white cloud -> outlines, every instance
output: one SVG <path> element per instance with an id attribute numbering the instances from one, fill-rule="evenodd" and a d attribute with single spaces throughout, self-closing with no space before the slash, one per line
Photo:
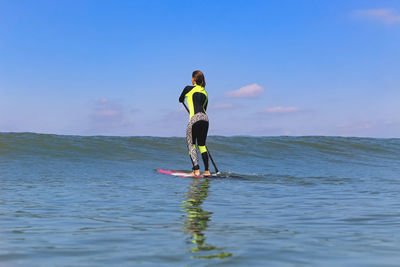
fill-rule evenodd
<path id="1" fill-rule="evenodd" d="M 109 99 L 105 98 L 101 98 L 96 101 L 99 103 L 105 103 L 109 102 Z"/>
<path id="2" fill-rule="evenodd" d="M 92 120 L 98 122 L 113 121 L 117 121 L 121 120 L 123 115 L 122 112 L 122 107 L 118 104 L 114 102 L 112 102 L 108 99 L 106 98 L 102 98 L 95 101 L 94 106 L 92 113 Z"/>
<path id="3" fill-rule="evenodd" d="M 262 112 L 269 113 L 281 114 L 297 112 L 300 111 L 300 108 L 296 107 L 284 107 L 279 106 L 275 107 L 269 108 L 262 110 Z"/>
<path id="4" fill-rule="evenodd" d="M 102 133 L 110 133 L 117 132 L 128 127 L 129 128 L 133 126 L 133 122 L 129 117 L 126 111 L 127 109 L 120 103 L 116 101 L 111 100 L 107 98 L 101 98 L 94 102 L 92 111 L 90 115 L 91 126 L 94 131 Z"/>
<path id="5" fill-rule="evenodd" d="M 337 125 L 337 128 L 344 131 L 356 131 L 370 129 L 372 128 L 372 124 L 369 122 L 363 121 L 365 122 L 351 123 L 347 124 L 343 124 Z"/>
<path id="6" fill-rule="evenodd" d="M 229 90 L 226 94 L 227 97 L 242 98 L 247 98 L 256 97 L 260 95 L 264 92 L 264 88 L 263 88 L 259 85 L 255 83 L 240 88 L 236 90 L 230 91 Z"/>
<path id="7" fill-rule="evenodd" d="M 98 110 L 95 115 L 97 116 L 104 117 L 109 117 L 118 116 L 120 113 L 120 111 L 115 109 L 106 109 L 102 110 Z"/>
<path id="8" fill-rule="evenodd" d="M 388 24 L 400 23 L 400 14 L 394 9 L 386 8 L 383 8 L 379 9 L 373 9 L 357 10 L 353 12 L 354 16 L 372 19 Z"/>

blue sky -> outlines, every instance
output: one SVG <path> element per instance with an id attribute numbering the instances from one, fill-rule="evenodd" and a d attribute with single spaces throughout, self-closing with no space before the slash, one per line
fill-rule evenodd
<path id="1" fill-rule="evenodd" d="M 188 116 L 177 100 L 184 86 L 190 84 L 192 71 L 198 69 L 205 73 L 209 101 L 210 135 L 323 135 L 389 137 L 400 137 L 400 1 L 394 1 L 155 1 L 42 1 L 0 0 L 0 132 L 31 132 L 84 135 L 125 135 L 184 136 Z"/>

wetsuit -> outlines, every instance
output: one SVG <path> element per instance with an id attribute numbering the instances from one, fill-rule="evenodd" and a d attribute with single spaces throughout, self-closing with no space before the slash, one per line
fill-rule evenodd
<path id="1" fill-rule="evenodd" d="M 186 97 L 189 108 L 190 116 L 189 121 L 187 127 L 186 135 L 186 139 L 190 157 L 193 165 L 193 170 L 198 170 L 199 168 L 198 157 L 196 149 L 196 141 L 202 156 L 206 172 L 209 168 L 208 163 L 208 155 L 206 147 L 206 139 L 208 131 L 209 124 L 208 117 L 206 113 L 207 106 L 208 102 L 208 97 L 207 93 L 204 88 L 198 85 L 193 86 L 186 86 L 183 90 L 179 98 L 179 102 L 184 102 Z"/>

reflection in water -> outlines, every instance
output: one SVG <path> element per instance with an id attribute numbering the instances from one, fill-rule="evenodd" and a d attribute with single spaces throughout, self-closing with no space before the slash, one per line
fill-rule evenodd
<path id="1" fill-rule="evenodd" d="M 182 208 L 187 214 L 184 226 L 184 232 L 192 235 L 192 242 L 197 246 L 190 249 L 192 253 L 198 253 L 203 255 L 192 256 L 195 258 L 201 258 L 205 259 L 214 258 L 224 258 L 232 256 L 232 254 L 223 252 L 207 255 L 200 252 L 204 252 L 218 250 L 222 250 L 222 248 L 218 248 L 214 246 L 210 245 L 206 243 L 206 238 L 204 232 L 208 225 L 208 221 L 210 221 L 212 212 L 204 211 L 201 206 L 208 195 L 209 183 L 209 179 L 194 179 L 189 188 L 189 191 L 186 195 L 187 199 L 183 203 Z"/>

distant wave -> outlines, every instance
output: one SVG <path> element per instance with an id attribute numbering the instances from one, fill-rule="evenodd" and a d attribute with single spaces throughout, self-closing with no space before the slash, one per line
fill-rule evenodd
<path id="1" fill-rule="evenodd" d="M 90 157 L 127 159 L 144 158 L 150 160 L 154 157 L 158 159 L 160 151 L 172 154 L 186 152 L 185 138 L 175 137 L 119 137 L 97 136 L 76 136 L 29 133 L 0 133 L 0 155 L 32 155 L 58 157 Z M 306 137 L 248 137 L 238 136 L 232 137 L 212 136 L 208 138 L 208 145 L 212 151 L 224 157 L 232 157 L 277 158 L 298 156 L 303 157 L 312 157 L 342 160 L 355 157 L 380 157 L 396 159 L 400 159 L 400 139 L 384 139 L 370 138 L 314 136 Z"/>

